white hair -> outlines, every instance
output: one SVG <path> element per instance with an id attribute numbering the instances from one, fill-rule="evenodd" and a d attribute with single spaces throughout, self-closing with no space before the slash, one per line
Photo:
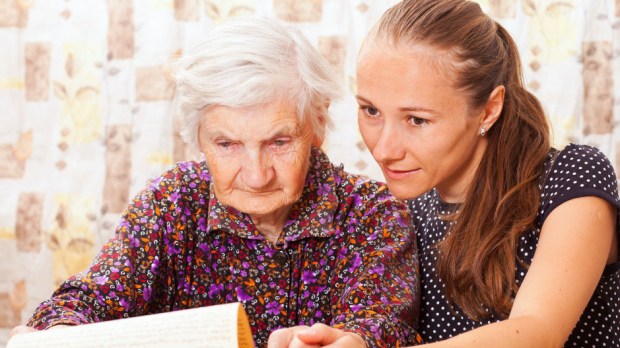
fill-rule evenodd
<path id="1" fill-rule="evenodd" d="M 270 102 L 277 98 L 291 98 L 296 100 L 298 116 L 302 119 L 309 116 L 315 136 L 322 140 L 324 138 L 326 125 L 331 124 L 326 108 L 322 112 L 320 107 L 342 96 L 341 78 L 327 60 L 323 57 L 319 53 L 298 30 L 282 25 L 273 20 L 254 17 L 236 18 L 217 27 L 208 33 L 204 40 L 173 65 L 173 73 L 176 83 L 174 103 L 176 115 L 180 118 L 181 135 L 185 142 L 194 149 L 199 149 L 198 138 L 198 127 L 205 108 L 212 105 L 235 107 L 251 106 Z"/>

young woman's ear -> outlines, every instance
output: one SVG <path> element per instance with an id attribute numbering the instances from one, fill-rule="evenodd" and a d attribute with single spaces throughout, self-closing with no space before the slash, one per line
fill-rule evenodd
<path id="1" fill-rule="evenodd" d="M 481 120 L 480 129 L 484 129 L 484 133 L 489 131 L 500 116 L 503 109 L 505 93 L 505 87 L 501 85 L 495 88 L 491 93 L 484 107 L 484 112 L 483 116 Z"/>

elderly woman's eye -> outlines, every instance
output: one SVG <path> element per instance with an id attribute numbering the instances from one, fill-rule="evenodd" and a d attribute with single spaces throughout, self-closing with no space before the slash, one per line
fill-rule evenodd
<path id="1" fill-rule="evenodd" d="M 277 139 L 279 140 L 274 140 L 273 143 L 275 146 L 280 147 L 284 146 L 289 143 L 287 142 L 289 141 L 282 139 Z"/>
<path id="2" fill-rule="evenodd" d="M 223 142 L 218 142 L 217 145 L 218 147 L 225 148 L 225 149 L 230 148 L 233 144 L 233 142 L 227 141 L 221 141 Z"/>

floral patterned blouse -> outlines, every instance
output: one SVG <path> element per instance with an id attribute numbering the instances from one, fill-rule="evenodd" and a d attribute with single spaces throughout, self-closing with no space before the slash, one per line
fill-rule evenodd
<path id="1" fill-rule="evenodd" d="M 302 195 L 292 209 L 279 240 L 272 245 L 259 233 L 249 216 L 231 207 L 222 205 L 214 195 L 210 175 L 204 162 L 182 162 L 150 182 L 132 201 L 120 221 L 115 237 L 105 244 L 89 268 L 65 281 L 52 295 L 37 308 L 28 325 L 42 330 L 57 324 L 80 324 L 232 302 L 242 302 L 248 315 L 255 343 L 259 347 L 266 346 L 269 334 L 275 329 L 298 325 L 310 325 L 320 322 L 362 335 L 369 347 L 399 346 L 420 341 L 416 331 L 419 300 L 419 283 L 415 236 L 411 229 L 405 205 L 394 199 L 384 185 L 363 177 L 346 173 L 341 166 L 334 166 L 320 149 L 312 148 L 310 167 Z"/>

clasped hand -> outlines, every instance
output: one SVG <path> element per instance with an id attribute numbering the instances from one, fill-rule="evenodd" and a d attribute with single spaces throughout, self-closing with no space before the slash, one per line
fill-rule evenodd
<path id="1" fill-rule="evenodd" d="M 344 331 L 330 327 L 324 324 L 319 323 L 312 326 L 297 326 L 289 328 L 285 328 L 274 331 L 269 337 L 268 344 L 268 348 L 304 348 L 327 347 L 331 348 L 344 347 L 352 347 L 367 348 L 366 342 L 358 335 L 353 333 Z"/>

